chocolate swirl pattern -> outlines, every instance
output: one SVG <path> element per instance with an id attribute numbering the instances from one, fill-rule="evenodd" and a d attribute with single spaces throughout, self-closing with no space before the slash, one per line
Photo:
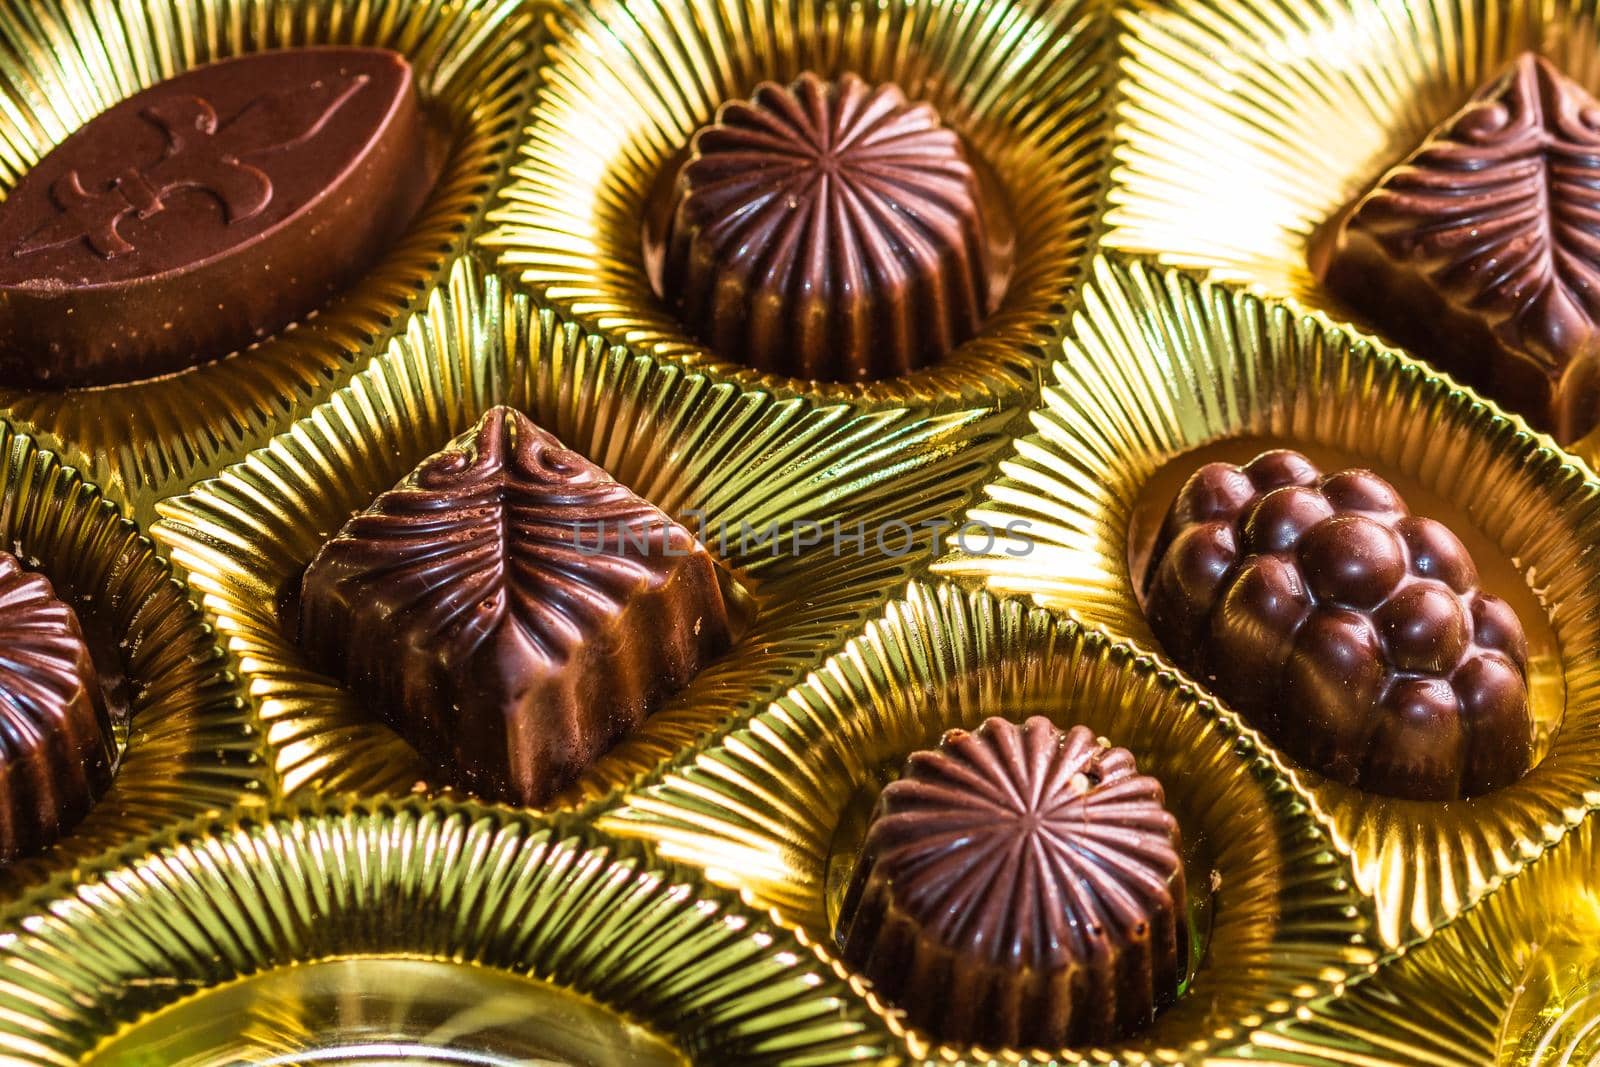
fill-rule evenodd
<path id="1" fill-rule="evenodd" d="M 852 74 L 829 83 L 808 72 L 788 88 L 763 83 L 750 101 L 727 103 L 692 139 L 691 156 L 679 172 L 662 279 L 663 296 L 717 354 L 761 369 L 816 380 L 867 380 L 901 374 L 936 361 L 974 334 L 1000 297 L 1004 278 L 994 272 L 1009 250 L 992 248 L 995 208 L 985 212 L 978 178 L 959 139 L 927 104 L 910 104 L 896 85 L 871 86 Z"/>
<path id="2" fill-rule="evenodd" d="M 84 817 L 93 801 L 110 786 L 113 759 L 110 724 L 94 665 L 75 614 L 55 593 L 47 578 L 24 571 L 15 558 L 0 552 L 0 862 L 45 847 Z"/>
<path id="3" fill-rule="evenodd" d="M 1045 1047 L 1112 1041 L 1136 1031 L 1176 996 L 1186 940 L 1185 885 L 1176 824 L 1157 780 L 1138 774 L 1130 752 L 1110 747 L 1082 725 L 1064 733 L 1042 716 L 1021 725 L 993 717 L 974 731 L 950 731 L 935 750 L 916 752 L 880 797 L 841 914 L 839 931 L 846 959 L 865 972 L 889 1000 L 905 1010 L 912 1022 L 944 1040 Z"/>
<path id="4" fill-rule="evenodd" d="M 1567 441 L 1588 432 L 1600 417 L 1600 375 L 1595 366 L 1600 297 L 1600 103 L 1543 58 L 1525 53 L 1430 136 L 1409 158 L 1383 176 L 1346 221 L 1330 258 L 1326 279 L 1330 287 L 1404 343 L 1514 407 Z"/>
<path id="5" fill-rule="evenodd" d="M 541 805 L 640 721 L 662 696 L 685 685 L 705 662 L 730 644 L 727 616 L 711 558 L 688 531 L 512 409 L 496 408 L 472 431 L 426 462 L 327 543 L 305 572 L 300 618 L 302 644 L 319 668 L 341 676 L 444 773 L 483 797 Z"/>

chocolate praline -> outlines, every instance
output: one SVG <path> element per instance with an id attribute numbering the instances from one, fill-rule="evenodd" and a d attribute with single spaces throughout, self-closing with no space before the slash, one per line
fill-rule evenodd
<path id="1" fill-rule="evenodd" d="M 942 1040 L 1008 1047 L 1104 1044 L 1134 1034 L 1176 998 L 1187 954 L 1186 894 L 1178 827 L 1157 780 L 1137 773 L 1133 756 L 1080 726 L 1064 732 L 1041 716 L 1020 724 L 992 717 L 973 731 L 951 730 L 936 749 L 912 754 L 901 777 L 883 790 L 873 814 L 839 918 L 844 957 L 914 1024 Z"/>
<path id="2" fill-rule="evenodd" d="M 870 85 L 851 73 L 832 82 L 807 72 L 788 87 L 766 82 L 746 101 L 730 102 L 692 138 L 689 157 L 678 172 L 661 276 L 661 293 L 691 331 L 720 357 L 770 372 L 816 380 L 861 381 L 897 375 L 934 363 L 975 334 L 1001 298 L 1009 256 L 1009 229 L 955 132 L 943 126 L 931 105 L 911 103 L 895 84 Z"/>
<path id="3" fill-rule="evenodd" d="M 1480 589 L 1478 571 L 1460 539 L 1438 521 L 1413 515 L 1391 485 L 1369 470 L 1352 469 L 1325 475 L 1299 452 L 1267 451 L 1243 466 L 1207 463 L 1188 480 L 1169 512 L 1145 578 L 1145 610 L 1152 630 L 1174 662 L 1206 683 L 1293 758 L 1331 779 L 1371 792 L 1423 800 L 1447 800 L 1487 793 L 1517 780 L 1530 766 L 1532 732 L 1527 683 L 1527 643 L 1520 620 L 1505 601 Z"/>
<path id="4" fill-rule="evenodd" d="M 730 644 L 729 622 L 713 561 L 690 532 L 512 409 L 499 408 L 355 517 L 314 557 L 302 580 L 300 643 L 315 665 L 344 680 L 445 776 L 487 798 L 539 806 L 564 787 Z"/>

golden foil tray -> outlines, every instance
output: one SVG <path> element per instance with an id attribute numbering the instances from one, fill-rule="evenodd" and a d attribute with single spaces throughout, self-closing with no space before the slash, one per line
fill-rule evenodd
<path id="1" fill-rule="evenodd" d="M 0 413 L 74 465 L 143 524 L 153 518 L 155 502 L 236 461 L 311 412 L 383 349 L 407 316 L 468 251 L 491 195 L 506 176 L 529 97 L 536 22 L 532 8 L 518 0 L 269 0 L 242 5 L 228 0 L 151 0 L 130 6 L 86 0 L 26 0 L 0 9 L 0 191 L 10 189 L 40 158 L 94 115 L 147 86 L 204 63 L 269 48 L 322 44 L 356 44 L 394 48 L 412 62 L 426 111 L 451 131 L 450 149 L 440 179 L 406 234 L 365 278 L 312 318 L 227 359 L 172 376 L 122 386 L 64 392 L 0 388 Z"/>
<path id="2" fill-rule="evenodd" d="M 546 22 L 548 39 L 526 141 L 483 243 L 501 268 L 566 323 L 651 360 L 743 386 L 873 407 L 988 405 L 1031 395 L 1092 234 L 1104 175 L 1108 115 L 1104 106 L 1108 38 L 1103 8 L 1080 0 L 979 0 L 958 4 L 919 0 L 847 5 L 821 0 L 776 5 L 763 0 L 605 0 L 557 4 Z M 871 81 L 896 81 L 914 98 L 930 101 L 994 174 L 1018 223 L 1016 263 L 1004 302 L 981 333 L 934 367 L 900 378 L 857 384 L 816 383 L 768 375 L 727 363 L 690 337 L 655 294 L 646 273 L 641 237 L 652 191 L 670 176 L 693 132 L 725 102 L 748 97 L 761 81 L 789 82 L 807 69 L 831 76 L 852 71 Z"/>
<path id="3" fill-rule="evenodd" d="M 1398 486 L 1416 511 L 1443 520 L 1468 542 L 1489 590 L 1511 598 L 1529 631 L 1537 765 L 1518 784 L 1464 802 L 1432 803 L 1377 796 L 1334 783 L 1301 766 L 1289 768 L 1341 852 L 1351 857 L 1358 886 L 1375 900 L 1378 940 L 1392 950 L 1426 937 L 1476 902 L 1563 836 L 1600 802 L 1600 568 L 1593 548 L 1600 536 L 1600 486 L 1587 466 L 1471 393 L 1398 353 L 1296 307 L 1134 261 L 1099 259 L 1033 423 L 969 517 L 1003 530 L 1012 521 L 1024 522 L 1033 548 L 1003 539 L 986 555 L 955 552 L 937 570 L 1005 594 L 1022 594 L 1151 649 L 1159 649 L 1137 601 L 1134 558 L 1148 554 L 1157 526 L 1184 478 L 1208 458 L 1242 461 L 1271 446 L 1297 447 L 1330 464 L 1369 466 Z"/>
<path id="4" fill-rule="evenodd" d="M 688 754 L 598 817 L 603 830 L 651 840 L 662 855 L 703 869 L 712 882 L 733 887 L 832 952 L 838 912 L 876 796 L 914 750 L 934 746 L 948 728 L 973 728 L 987 716 L 1046 715 L 1062 727 L 1082 723 L 1133 753 L 1142 772 L 1159 778 L 1184 840 L 1194 967 L 1177 1004 L 1160 1015 L 1151 1029 L 1116 1047 L 1072 1050 L 991 1050 L 943 1045 L 904 1025 L 891 1006 L 874 1000 L 911 1057 L 939 1062 L 1153 1063 L 1197 1060 L 1247 1039 L 1252 1029 L 1333 991 L 1374 963 L 1368 904 L 1353 887 L 1346 867 L 1296 791 L 1258 739 L 1157 660 L 1040 609 L 945 584 L 913 582 L 857 636 L 800 684 L 702 752 Z"/>
<path id="5" fill-rule="evenodd" d="M 686 1067 L 689 1062 L 846 1064 L 883 1055 L 889 1036 L 833 967 L 801 939 L 679 869 L 654 863 L 637 845 L 614 842 L 584 825 L 477 806 L 411 801 L 351 802 L 184 828 L 96 865 L 80 882 L 26 900 L 19 932 L 0 943 L 0 1043 L 8 1064 L 179 1067 L 319 1061 L 367 1064 L 476 1055 L 486 1062 L 594 1062 Z"/>

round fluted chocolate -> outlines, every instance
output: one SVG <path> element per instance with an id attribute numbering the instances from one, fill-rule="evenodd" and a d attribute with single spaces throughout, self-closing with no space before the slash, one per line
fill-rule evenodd
<path id="1" fill-rule="evenodd" d="M 1519 620 L 1506 602 L 1479 589 L 1477 571 L 1464 545 L 1445 525 L 1410 513 L 1394 488 L 1369 470 L 1345 470 L 1324 477 L 1305 457 L 1287 450 L 1264 453 L 1243 467 L 1212 463 L 1195 472 L 1173 503 L 1146 576 L 1146 612 L 1153 631 L 1179 666 L 1202 678 L 1285 751 L 1327 776 L 1372 792 L 1422 799 L 1452 799 L 1489 792 L 1521 777 L 1531 760 L 1531 726 L 1526 679 L 1527 643 Z"/>
<path id="2" fill-rule="evenodd" d="M 46 577 L 25 571 L 14 557 L 0 552 L 0 862 L 44 848 L 81 820 L 95 799 L 110 785 L 113 759 L 111 726 L 91 656 L 73 609 L 57 597 Z"/>
<path id="3" fill-rule="evenodd" d="M 661 280 L 662 293 L 689 329 L 721 357 L 775 373 L 817 380 L 867 380 L 901 374 L 934 362 L 974 334 L 1001 296 L 995 242 L 979 179 L 959 139 L 927 104 L 911 104 L 896 85 L 871 86 L 852 74 L 831 83 L 807 73 L 788 87 L 763 83 L 748 102 L 727 103 L 692 139 L 690 156 L 678 173 Z"/>
<path id="4" fill-rule="evenodd" d="M 1020 724 L 992 717 L 974 731 L 951 730 L 936 749 L 912 754 L 901 778 L 883 790 L 870 824 L 840 916 L 839 935 L 846 960 L 863 971 L 887 999 L 906 1011 L 912 1023 L 942 1039 L 1009 1047 L 1104 1043 L 1132 1034 L 1175 998 L 1186 951 L 1185 885 L 1177 826 L 1157 780 L 1138 774 L 1130 752 L 1110 747 L 1082 725 L 1064 733 L 1042 716 Z"/>

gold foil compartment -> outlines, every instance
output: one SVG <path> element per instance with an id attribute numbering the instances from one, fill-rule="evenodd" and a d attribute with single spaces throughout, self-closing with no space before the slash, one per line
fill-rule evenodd
<path id="1" fill-rule="evenodd" d="M 961 510 L 1001 442 L 997 412 L 858 411 L 746 389 L 601 345 L 520 295 L 503 296 L 497 283 L 463 264 L 383 358 L 269 446 L 181 497 L 163 502 L 155 532 L 216 619 L 261 718 L 279 792 L 406 792 L 421 782 L 437 786 L 416 753 L 335 680 L 314 671 L 295 642 L 292 603 L 304 568 L 329 535 L 498 402 L 510 402 L 652 502 L 701 530 L 747 616 L 731 652 L 710 665 L 552 803 L 556 807 L 580 806 L 604 796 L 746 710 L 763 705 L 799 679 L 879 606 L 909 573 L 932 564 L 933 531 L 916 529 L 918 550 L 894 556 L 851 548 L 835 554 L 834 522 L 845 538 L 864 527 L 870 547 L 880 522 L 920 524 Z M 791 555 L 802 522 L 827 531 L 817 543 Z"/>
<path id="2" fill-rule="evenodd" d="M 890 1006 L 879 1005 L 911 1056 L 937 1062 L 1190 1062 L 1245 1039 L 1251 1030 L 1362 973 L 1377 957 L 1363 939 L 1370 919 L 1344 865 L 1297 793 L 1255 739 L 1159 661 L 1039 608 L 942 583 L 912 582 L 877 618 L 802 683 L 708 748 L 685 756 L 598 818 L 604 830 L 652 840 L 661 855 L 703 868 L 712 882 L 736 887 L 820 944 L 834 945 L 833 929 L 872 804 L 911 751 L 933 746 L 948 728 L 972 728 L 988 716 L 1046 715 L 1063 727 L 1081 723 L 1134 753 L 1142 772 L 1160 778 L 1184 836 L 1195 966 L 1176 1005 L 1163 1012 L 1150 1030 L 1117 1047 L 1071 1050 L 991 1050 L 943 1045 L 904 1025 Z"/>
<path id="3" fill-rule="evenodd" d="M 169 1067 L 305 1062 L 546 1062 L 567 1050 L 573 1063 L 839 1064 L 879 1058 L 889 1037 L 835 969 L 804 941 L 680 870 L 653 863 L 635 843 L 615 842 L 577 822 L 412 798 L 393 802 L 354 802 L 183 828 L 96 866 L 79 884 L 31 897 L 0 949 L 0 1042 L 8 1063 L 59 1066 L 82 1062 Z"/>
<path id="4" fill-rule="evenodd" d="M 496 225 L 482 243 L 543 305 L 607 343 L 720 381 L 872 407 L 931 404 L 946 408 L 983 405 L 1031 394 L 1092 235 L 1104 170 L 1106 17 L 1099 5 L 1078 0 L 981 0 L 960 4 L 921 0 L 844 5 L 827 0 L 646 0 L 639 2 L 561 3 L 547 21 L 549 37 L 527 139 L 490 220 Z M 853 71 L 869 81 L 896 81 L 910 97 L 931 102 L 995 177 L 1018 225 L 1015 262 L 1005 300 L 980 333 L 938 364 L 903 377 L 858 384 L 810 382 L 761 373 L 723 360 L 691 337 L 651 289 L 641 238 L 653 190 L 669 178 L 691 136 L 725 102 L 748 97 L 762 81 L 789 82 L 808 69 L 831 77 Z"/>
<path id="5" fill-rule="evenodd" d="M 1022 594 L 1149 648 L 1159 649 L 1139 605 L 1133 573 L 1138 528 L 1150 536 L 1183 479 L 1221 445 L 1239 462 L 1265 447 L 1288 446 L 1372 468 L 1395 482 L 1417 510 L 1452 525 L 1466 540 L 1490 589 L 1512 598 L 1529 631 L 1537 765 L 1517 784 L 1484 796 L 1446 804 L 1379 797 L 1333 783 L 1296 764 L 1289 770 L 1354 866 L 1357 885 L 1376 900 L 1377 936 L 1391 949 L 1425 937 L 1472 905 L 1561 837 L 1600 801 L 1600 581 L 1593 549 L 1600 535 L 1600 488 L 1589 468 L 1471 393 L 1406 357 L 1286 303 L 1263 300 L 1237 288 L 1118 259 L 1097 260 L 1067 342 L 1032 424 L 968 518 L 1001 529 L 1014 520 L 1028 524 L 1021 541 L 1002 540 L 982 556 L 957 551 L 936 566 L 940 573 L 982 583 L 997 593 Z"/>
<path id="6" fill-rule="evenodd" d="M 1341 1067 L 1348 1064 L 1492 1064 L 1501 1067 L 1579 1067 L 1595 1062 L 1600 1024 L 1600 852 L 1593 818 L 1466 916 L 1340 998 L 1316 1006 L 1303 1018 L 1266 1028 L 1253 1035 L 1250 1047 L 1239 1050 L 1237 1062 L 1278 1062 L 1314 1067 Z"/>
<path id="7" fill-rule="evenodd" d="M 1217 279 L 1249 284 L 1270 297 L 1289 297 L 1338 319 L 1365 322 L 1319 285 L 1309 264 L 1342 213 L 1517 54 L 1538 50 L 1592 92 L 1600 90 L 1600 51 L 1592 0 L 1510 1 L 1485 4 L 1462 0 L 1368 0 L 1354 4 L 1328 4 L 1307 0 L 1205 0 L 1177 5 L 1133 0 L 1119 11 L 1117 137 L 1104 247 L 1158 258 L 1162 264 L 1209 270 Z M 1600 454 L 1600 434 L 1570 447 L 1591 462 Z"/>
<path id="8" fill-rule="evenodd" d="M 450 147 L 440 178 L 405 235 L 358 284 L 300 324 L 229 358 L 165 378 L 106 388 L 65 392 L 0 388 L 0 411 L 107 491 L 140 523 L 151 520 L 156 499 L 178 492 L 261 446 L 347 382 L 387 341 L 425 294 L 440 284 L 481 228 L 483 212 L 511 162 L 529 97 L 536 22 L 531 6 L 514 0 L 149 0 L 131 10 L 90 0 L 39 0 L 0 9 L 0 190 L 8 190 L 48 151 L 101 111 L 151 84 L 207 62 L 265 49 L 322 44 L 356 44 L 393 48 L 411 61 L 427 114 L 449 130 Z"/>
<path id="9" fill-rule="evenodd" d="M 104 682 L 114 683 L 118 760 L 112 785 L 75 827 L 42 853 L 0 866 L 0 900 L 12 898 L 24 887 L 73 873 L 91 857 L 178 820 L 263 802 L 260 736 L 211 628 L 148 539 L 94 488 L 27 437 L 0 422 L 0 547 L 49 579 L 60 597 L 74 607 L 96 656 Z"/>

